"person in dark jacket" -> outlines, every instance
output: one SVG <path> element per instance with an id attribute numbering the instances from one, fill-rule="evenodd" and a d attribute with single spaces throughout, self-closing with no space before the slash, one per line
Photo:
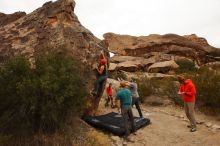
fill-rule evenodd
<path id="1" fill-rule="evenodd" d="M 190 79 L 186 79 L 182 76 L 178 76 L 178 80 L 180 84 L 180 85 L 179 89 L 178 94 L 182 95 L 182 96 L 184 103 L 184 107 L 186 115 L 190 122 L 190 125 L 186 126 L 192 129 L 190 129 L 191 132 L 195 132 L 197 130 L 196 127 L 195 113 L 194 109 L 196 98 L 196 90 L 195 86 L 191 80 Z"/>

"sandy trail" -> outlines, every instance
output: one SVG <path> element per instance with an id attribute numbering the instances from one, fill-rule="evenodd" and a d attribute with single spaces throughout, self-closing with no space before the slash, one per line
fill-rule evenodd
<path id="1" fill-rule="evenodd" d="M 197 121 L 201 122 L 203 123 L 198 125 L 198 130 L 195 132 L 189 132 L 190 128 L 187 128 L 188 122 L 185 115 L 183 110 L 178 107 L 171 106 L 163 107 L 157 107 L 143 106 L 142 104 L 143 113 L 145 117 L 150 118 L 152 124 L 137 131 L 135 136 L 132 134 L 129 136 L 130 142 L 126 141 L 123 139 L 113 135 L 109 135 L 109 140 L 112 145 L 123 146 L 123 145 L 132 146 L 190 146 L 220 146 L 220 130 L 213 130 L 212 128 L 208 128 L 206 125 L 207 122 L 211 122 L 213 124 L 220 125 L 220 122 L 211 117 L 206 116 L 200 112 L 196 114 Z M 104 106 L 100 105 L 100 113 L 107 113 L 113 111 L 117 111 L 114 109 L 109 108 L 111 107 L 104 108 Z M 137 109 L 133 108 L 134 115 L 138 116 Z"/>

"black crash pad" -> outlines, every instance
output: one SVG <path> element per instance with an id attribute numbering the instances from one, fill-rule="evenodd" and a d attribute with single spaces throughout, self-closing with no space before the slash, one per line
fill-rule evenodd
<path id="1" fill-rule="evenodd" d="M 121 116 L 122 115 L 114 112 L 112 112 L 107 114 L 99 116 L 87 116 L 83 117 L 84 122 L 85 121 L 92 126 L 98 128 L 112 133 L 119 136 L 123 136 L 125 133 L 125 131 L 123 127 L 123 120 Z M 137 130 L 141 128 L 150 124 L 151 123 L 149 119 L 145 118 L 134 117 L 136 130 Z"/>

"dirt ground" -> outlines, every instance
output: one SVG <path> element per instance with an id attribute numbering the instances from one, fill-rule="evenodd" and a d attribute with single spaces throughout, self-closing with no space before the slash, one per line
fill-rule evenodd
<path id="1" fill-rule="evenodd" d="M 136 133 L 136 135 L 132 134 L 129 137 L 129 141 L 125 140 L 122 138 L 110 134 L 106 134 L 109 136 L 109 142 L 114 146 L 175 146 L 220 146 L 220 130 L 211 128 L 214 125 L 220 125 L 220 121 L 216 120 L 217 118 L 207 116 L 199 112 L 196 112 L 196 119 L 200 124 L 197 125 L 197 132 L 190 132 L 188 127 L 187 129 L 188 121 L 185 115 L 183 110 L 179 107 L 174 106 L 170 105 L 165 107 L 158 107 L 146 106 L 142 105 L 142 110 L 145 117 L 150 119 L 152 123 L 150 125 L 138 130 Z M 117 112 L 117 110 L 109 107 L 105 108 L 104 103 L 100 102 L 99 114 L 107 113 L 113 111 Z M 137 109 L 133 108 L 134 115 L 138 116 Z"/>

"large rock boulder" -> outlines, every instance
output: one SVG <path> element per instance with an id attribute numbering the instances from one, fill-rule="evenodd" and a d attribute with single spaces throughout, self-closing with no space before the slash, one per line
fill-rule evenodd
<path id="1" fill-rule="evenodd" d="M 95 72 L 93 72 L 92 66 L 96 63 L 100 61 L 100 50 L 106 50 L 107 47 L 89 31 L 89 30 L 82 26 L 77 17 L 74 13 L 75 4 L 74 0 L 58 0 L 54 2 L 47 2 L 40 8 L 27 15 L 24 13 L 17 13 L 9 15 L 4 14 L 0 13 L 0 62 L 3 63 L 14 56 L 22 54 L 28 58 L 33 65 L 36 54 L 37 55 L 40 53 L 59 52 L 66 51 L 76 59 L 80 61 L 82 67 L 84 67 L 84 70 L 90 73 L 85 79 L 85 85 L 88 90 L 92 90 L 94 81 L 96 80 Z M 88 97 L 90 107 L 86 110 L 86 114 L 93 114 L 97 110 L 101 95 L 100 96 L 94 97 Z M 105 56 L 109 56 L 107 52 Z"/>
<path id="2" fill-rule="evenodd" d="M 208 63 L 203 65 L 204 67 L 208 67 L 209 69 L 213 69 L 220 73 L 220 61 L 218 61 L 216 62 Z"/>
<path id="3" fill-rule="evenodd" d="M 202 65 L 209 62 L 214 62 L 218 60 L 220 55 L 220 50 L 209 45 L 205 39 L 204 38 L 200 38 L 195 35 L 184 36 L 174 35 L 176 34 L 156 35 L 157 34 L 146 36 L 142 36 L 138 37 L 126 35 L 120 35 L 112 33 L 108 33 L 104 34 L 105 41 L 108 42 L 110 50 L 111 51 L 119 55 L 126 56 L 145 57 L 150 55 L 147 54 L 154 52 L 159 52 L 163 54 L 163 58 L 165 53 L 169 55 L 165 57 L 169 57 L 170 53 L 173 56 L 180 56 L 188 58 L 196 61 L 198 65 Z"/>
<path id="4" fill-rule="evenodd" d="M 115 71 L 120 70 L 131 72 L 140 71 L 147 71 L 148 67 L 157 61 L 156 60 L 154 57 L 153 57 L 145 59 L 146 58 L 140 57 L 124 56 L 117 56 L 117 55 L 113 57 L 112 56 L 111 61 L 112 63 L 110 65 L 111 71 Z"/>
<path id="5" fill-rule="evenodd" d="M 127 72 L 123 71 L 123 72 L 127 79 L 129 79 L 134 78 L 134 79 L 142 81 L 143 80 L 147 78 L 148 79 L 166 79 L 164 78 L 169 79 L 176 79 L 176 76 L 174 75 L 165 74 L 159 73 L 155 73 L 139 72 L 134 72 L 136 73 L 132 72 Z"/>
<path id="6" fill-rule="evenodd" d="M 13 22 L 22 17 L 26 15 L 26 13 L 24 12 L 16 12 L 12 14 L 7 14 L 9 15 L 2 13 L 0 13 L 0 27 L 8 24 Z"/>
<path id="7" fill-rule="evenodd" d="M 172 79 L 176 79 L 176 76 L 175 75 L 171 75 L 159 73 L 146 73 L 144 77 L 146 78 L 153 79 L 165 79 L 163 78 Z"/>
<path id="8" fill-rule="evenodd" d="M 176 61 L 165 61 L 163 62 L 158 62 L 152 65 L 148 68 L 148 72 L 153 73 L 159 73 L 157 72 L 162 73 L 166 73 L 173 70 L 178 68 L 179 66 L 174 62 Z"/>
<path id="9" fill-rule="evenodd" d="M 188 39 L 193 42 L 195 42 L 201 45 L 202 46 L 208 47 L 209 45 L 206 39 L 204 38 L 199 37 L 195 34 L 190 34 L 192 35 L 188 35 L 182 36 Z"/>
<path id="10" fill-rule="evenodd" d="M 121 63 L 127 61 L 135 61 L 144 59 L 141 57 L 125 56 L 122 56 L 116 55 L 112 57 L 111 58 L 111 62 L 116 63 Z"/>
<path id="11" fill-rule="evenodd" d="M 115 63 L 110 63 L 108 70 L 111 71 L 115 71 L 117 66 L 117 64 Z"/>
<path id="12" fill-rule="evenodd" d="M 134 72 L 140 70 L 141 68 L 141 63 L 138 59 L 137 61 L 128 61 L 122 62 L 118 64 L 117 64 L 116 68 L 117 70 L 121 70 L 130 72 Z"/>

